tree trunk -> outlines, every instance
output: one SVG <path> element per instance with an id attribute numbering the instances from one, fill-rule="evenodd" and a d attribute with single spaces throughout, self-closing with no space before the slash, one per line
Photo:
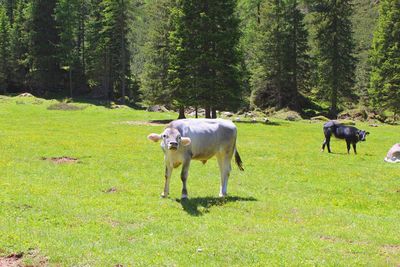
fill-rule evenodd
<path id="1" fill-rule="evenodd" d="M 81 62 L 83 79 L 86 80 L 86 52 L 85 47 L 86 33 L 86 29 L 85 25 L 87 17 L 87 11 L 86 4 L 85 0 L 81 0 L 81 5 L 80 16 L 81 14 L 80 21 L 80 29 L 79 33 L 80 43 L 81 58 Z"/>
<path id="2" fill-rule="evenodd" d="M 217 112 L 216 108 L 212 108 L 211 111 L 211 117 L 214 119 L 218 118 L 217 117 Z"/>
<path id="3" fill-rule="evenodd" d="M 112 95 L 111 97 L 110 83 L 110 79 L 109 60 L 109 56 L 108 47 L 106 47 L 105 54 L 105 63 L 103 77 L 103 83 L 102 85 L 103 89 L 103 93 L 104 93 L 107 100 L 110 101 L 111 101 Z"/>
<path id="4" fill-rule="evenodd" d="M 122 104 L 125 105 L 126 89 L 125 71 L 126 66 L 125 45 L 124 31 L 122 31 L 121 36 L 121 47 L 122 51 L 121 56 L 122 65 L 121 76 L 122 81 L 121 82 L 122 85 L 121 86 Z M 125 1 L 121 0 L 121 5 L 123 6 Z"/>
<path id="5" fill-rule="evenodd" d="M 195 110 L 195 117 L 197 120 L 198 116 L 198 108 L 196 105 Z"/>
<path id="6" fill-rule="evenodd" d="M 205 106 L 205 118 L 206 118 L 210 119 L 211 117 L 211 109 L 208 105 L 206 108 Z"/>
<path id="7" fill-rule="evenodd" d="M 336 77 L 333 83 L 333 86 L 331 94 L 331 101 L 330 116 L 332 119 L 336 119 L 337 115 L 337 109 L 338 91 L 338 87 Z M 334 72 L 335 73 L 336 73 L 335 69 Z"/>
<path id="8" fill-rule="evenodd" d="M 338 94 L 338 90 L 339 84 L 338 77 L 339 67 L 338 58 L 340 58 L 338 45 L 339 46 L 337 38 L 335 34 L 333 41 L 333 54 L 334 56 L 332 64 L 332 71 L 333 81 L 331 91 L 331 102 L 330 115 L 334 120 L 337 116 L 337 110 Z M 336 33 L 337 31 L 337 23 L 336 16 L 333 21 L 333 27 L 335 31 Z"/>
<path id="9" fill-rule="evenodd" d="M 70 96 L 72 100 L 73 97 L 73 92 L 72 77 L 72 68 L 70 64 L 69 69 L 69 82 Z"/>
<path id="10" fill-rule="evenodd" d="M 185 111 L 183 106 L 182 106 L 180 107 L 179 108 L 179 114 L 178 119 L 185 119 L 186 118 L 185 115 Z"/>
<path id="11" fill-rule="evenodd" d="M 292 61 L 293 83 L 292 85 L 290 99 L 292 99 L 292 103 L 295 111 L 300 111 L 300 102 L 299 100 L 300 98 L 298 86 L 298 56 L 297 41 L 298 37 L 297 36 L 299 20 L 298 22 L 297 18 L 292 32 L 293 48 L 293 57 Z M 297 1 L 293 1 L 293 9 L 294 11 L 297 7 Z"/>

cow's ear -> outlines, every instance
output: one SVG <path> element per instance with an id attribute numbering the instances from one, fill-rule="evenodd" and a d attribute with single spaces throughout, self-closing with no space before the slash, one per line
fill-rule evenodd
<path id="1" fill-rule="evenodd" d="M 161 139 L 161 135 L 153 133 L 151 134 L 149 134 L 147 138 L 151 141 L 157 142 Z"/>
<path id="2" fill-rule="evenodd" d="M 187 146 L 191 144 L 191 139 L 187 137 L 182 137 L 181 139 L 181 143 L 183 146 Z"/>

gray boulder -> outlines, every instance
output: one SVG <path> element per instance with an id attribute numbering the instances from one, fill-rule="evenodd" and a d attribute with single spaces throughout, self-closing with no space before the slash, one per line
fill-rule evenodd
<path id="1" fill-rule="evenodd" d="M 393 145 L 391 149 L 388 152 L 384 160 L 387 162 L 392 163 L 396 163 L 400 162 L 400 143 L 396 143 L 398 144 Z"/>

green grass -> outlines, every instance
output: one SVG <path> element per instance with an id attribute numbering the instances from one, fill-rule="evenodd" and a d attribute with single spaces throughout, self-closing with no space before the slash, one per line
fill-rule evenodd
<path id="1" fill-rule="evenodd" d="M 356 125 L 371 132 L 366 142 L 358 145 L 359 155 L 347 155 L 344 141 L 333 141 L 331 145 L 334 154 L 320 153 L 320 147 L 323 139 L 321 123 L 274 121 L 273 125 L 238 123 L 238 148 L 244 163 L 245 173 L 233 168 L 228 188 L 229 197 L 223 201 L 218 198 L 219 180 L 216 159 L 211 160 L 204 166 L 196 160 L 192 163 L 188 180 L 189 200 L 184 202 L 179 201 L 181 186 L 178 170 L 173 172 L 170 198 L 164 200 L 159 197 L 163 187 L 163 157 L 160 147 L 146 139 L 147 133 L 163 131 L 161 126 L 122 123 L 129 121 L 147 121 L 151 119 L 173 119 L 177 114 L 165 113 L 150 113 L 128 109 L 111 110 L 100 106 L 77 104 L 85 109 L 69 111 L 46 109 L 56 101 L 39 101 L 23 98 L 1 98 L 0 106 L 0 256 L 35 249 L 48 258 L 50 265 L 73 266 L 113 266 L 117 264 L 143 266 L 274 266 L 278 265 L 299 266 L 321 265 L 326 266 L 395 266 L 400 264 L 400 186 L 399 165 L 392 165 L 382 162 L 386 152 L 398 139 L 399 127 L 389 126 L 371 128 L 366 125 Z M 80 163 L 58 165 L 41 158 L 67 156 L 80 159 Z M 115 192 L 106 192 L 115 187 Z"/>

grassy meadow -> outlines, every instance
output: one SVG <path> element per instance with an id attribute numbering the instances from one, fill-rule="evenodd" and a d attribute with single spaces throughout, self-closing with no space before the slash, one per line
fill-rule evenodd
<path id="1" fill-rule="evenodd" d="M 270 124 L 254 123 L 238 123 L 238 150 L 244 163 L 245 172 L 241 172 L 234 166 L 228 186 L 229 198 L 219 199 L 219 173 L 216 160 L 210 160 L 205 166 L 194 160 L 191 166 L 188 181 L 189 201 L 180 201 L 181 182 L 178 169 L 173 172 L 169 199 L 160 198 L 164 181 L 163 155 L 159 145 L 146 140 L 147 135 L 152 132 L 160 133 L 165 126 L 146 123 L 150 120 L 165 120 L 177 118 L 175 113 L 151 113 L 124 108 L 114 109 L 81 103 L 78 110 L 52 110 L 46 109 L 57 101 L 17 97 L 1 97 L 0 103 L 0 258 L 16 253 L 24 253 L 23 260 L 26 265 L 87 266 L 249 266 L 398 266 L 400 262 L 400 165 L 385 164 L 383 159 L 390 147 L 399 140 L 400 127 L 387 125 L 373 128 L 364 123 L 356 126 L 371 132 L 366 141 L 358 144 L 358 155 L 347 155 L 345 141 L 331 141 L 332 154 L 319 152 L 323 140 L 322 123 L 274 121 Z M 57 164 L 43 158 L 66 156 L 79 159 L 78 163 Z M 32 251 L 41 256 L 30 256 Z"/>

